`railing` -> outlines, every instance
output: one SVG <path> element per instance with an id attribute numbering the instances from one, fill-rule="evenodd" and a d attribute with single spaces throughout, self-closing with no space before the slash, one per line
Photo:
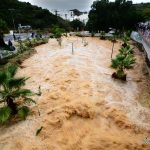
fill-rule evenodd
<path id="1" fill-rule="evenodd" d="M 132 40 L 136 41 L 140 47 L 140 50 L 142 47 L 142 52 L 144 49 L 143 58 L 144 56 L 147 64 L 147 70 L 150 76 L 150 42 L 139 32 L 135 32 L 133 31 L 131 35 Z"/>
<path id="2" fill-rule="evenodd" d="M 148 58 L 150 62 L 150 41 L 146 39 L 143 35 L 143 33 L 142 35 L 140 31 L 139 34 L 142 38 L 142 43 L 145 50 Z"/>

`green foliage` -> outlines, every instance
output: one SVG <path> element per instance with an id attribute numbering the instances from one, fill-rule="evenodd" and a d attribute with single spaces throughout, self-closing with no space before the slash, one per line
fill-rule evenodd
<path id="1" fill-rule="evenodd" d="M 134 65 L 136 60 L 132 54 L 128 54 L 123 61 L 123 64 L 125 69 L 129 69 L 133 68 L 133 64 Z"/>
<path id="2" fill-rule="evenodd" d="M 18 45 L 15 46 L 18 48 L 18 52 L 22 53 L 23 52 L 30 49 L 28 46 L 29 46 L 26 40 L 24 42 L 20 40 L 19 42 L 18 40 Z"/>
<path id="3" fill-rule="evenodd" d="M 30 50 L 30 49 L 40 45 L 48 43 L 48 39 L 46 38 L 36 38 L 31 40 L 29 39 L 22 41 L 18 41 L 18 43 L 19 43 L 17 47 L 18 47 L 20 52 L 22 53 L 23 51 Z"/>
<path id="4" fill-rule="evenodd" d="M 133 55 L 129 53 L 130 54 L 125 55 L 120 53 L 120 54 L 117 55 L 116 58 L 112 60 L 112 65 L 111 66 L 116 69 L 125 70 L 123 69 L 128 69 L 132 68 L 134 63 L 135 63 L 135 59 Z"/>
<path id="5" fill-rule="evenodd" d="M 61 46 L 62 40 L 61 38 L 63 34 L 65 31 L 64 29 L 57 27 L 59 26 L 54 26 L 52 30 L 53 36 L 53 37 L 57 39 L 59 45 Z"/>
<path id="6" fill-rule="evenodd" d="M 10 108 L 5 106 L 5 107 L 0 108 L 0 123 L 4 123 L 9 120 L 9 119 L 11 115 L 11 109 Z"/>
<path id="7" fill-rule="evenodd" d="M 95 35 L 95 33 L 93 31 L 91 34 L 91 37 L 94 37 Z"/>
<path id="8" fill-rule="evenodd" d="M 75 31 L 79 31 L 83 30 L 85 26 L 84 23 L 77 19 L 76 19 L 72 21 L 71 20 L 70 24 L 73 30 Z"/>
<path id="9" fill-rule="evenodd" d="M 52 14 L 49 10 L 45 9 L 43 9 L 40 7 L 34 6 L 32 5 L 28 2 L 21 2 L 17 0 L 1 0 L 0 3 L 0 18 L 1 18 L 6 21 L 7 24 L 9 28 L 13 28 L 12 17 L 12 15 L 15 21 L 15 26 L 17 27 L 20 22 L 23 25 L 31 25 L 32 27 L 33 28 L 40 29 L 52 27 L 53 24 L 57 24 L 62 27 L 65 28 L 67 28 L 68 22 L 58 16 L 56 18 L 56 15 Z M 10 8 L 13 8 L 13 10 L 10 10 Z"/>
<path id="10" fill-rule="evenodd" d="M 123 47 L 118 51 L 121 52 L 117 55 L 115 59 L 112 59 L 112 63 L 111 67 L 117 70 L 116 73 L 115 73 L 111 76 L 113 77 L 125 80 L 126 76 L 125 71 L 125 69 L 129 69 L 133 68 L 133 66 L 136 60 L 133 54 L 134 52 L 132 48 L 128 45 L 125 47 Z"/>
<path id="11" fill-rule="evenodd" d="M 105 31 L 102 31 L 100 34 L 100 39 L 105 40 L 106 39 L 105 35 L 106 35 Z"/>
<path id="12" fill-rule="evenodd" d="M 0 18 L 0 31 L 4 31 L 3 32 L 7 30 L 7 23 L 3 20 Z"/>
<path id="13" fill-rule="evenodd" d="M 26 99 L 25 97 L 25 102 L 28 104 L 32 103 L 37 104 L 35 103 L 37 102 L 32 99 L 27 97 Z"/>
<path id="14" fill-rule="evenodd" d="M 125 47 L 129 44 L 130 38 L 126 33 L 123 37 L 123 41 L 125 46 L 123 47 Z"/>
<path id="15" fill-rule="evenodd" d="M 9 63 L 3 71 L 0 71 L 0 103 L 2 103 L 5 105 L 3 106 L 7 105 L 7 107 L 2 107 L 0 111 L 0 118 L 1 122 L 5 122 L 10 118 L 10 114 L 14 115 L 17 114 L 18 114 L 18 116 L 25 119 L 27 114 L 29 112 L 27 107 L 25 106 L 21 107 L 22 104 L 28 102 L 26 101 L 35 102 L 30 98 L 29 97 L 34 95 L 32 91 L 28 89 L 23 89 L 21 88 L 25 85 L 25 81 L 29 78 L 21 77 L 16 78 L 14 77 L 17 71 L 17 66 L 10 64 Z M 23 102 L 21 103 L 20 104 L 20 99 Z"/>
<path id="16" fill-rule="evenodd" d="M 133 54 L 134 52 L 133 48 L 132 48 L 128 45 L 125 47 L 123 47 L 119 49 L 119 51 L 122 55 L 126 55 L 125 56 L 129 54 Z"/>
<path id="17" fill-rule="evenodd" d="M 58 26 L 54 26 L 52 30 L 52 32 L 54 35 L 54 37 L 58 39 L 58 38 L 62 38 L 61 37 L 65 31 L 63 28 L 59 28 Z"/>
<path id="18" fill-rule="evenodd" d="M 145 19 L 146 20 L 150 19 L 150 6 L 149 8 L 145 8 L 143 11 L 143 15 Z"/>
<path id="19" fill-rule="evenodd" d="M 150 3 L 142 3 L 140 4 L 135 4 L 136 10 L 140 18 L 142 18 L 142 21 L 146 21 L 150 19 Z"/>
<path id="20" fill-rule="evenodd" d="M 20 117 L 19 118 L 23 119 L 27 119 L 26 118 L 30 111 L 29 107 L 25 106 L 22 106 L 22 107 L 18 109 L 18 113 L 16 114 Z"/>
<path id="21" fill-rule="evenodd" d="M 122 0 L 117 0 L 114 2 L 107 0 L 100 0 L 98 1 L 94 1 L 91 7 L 91 11 L 89 13 L 89 19 L 87 23 L 87 29 L 92 32 L 93 30 L 94 32 L 101 31 L 109 31 L 107 30 L 111 27 L 116 29 L 123 30 L 133 29 L 135 26 L 135 24 L 143 20 L 144 19 L 141 14 L 140 16 L 141 12 L 137 12 L 136 7 L 136 5 L 132 4 L 132 1 Z"/>

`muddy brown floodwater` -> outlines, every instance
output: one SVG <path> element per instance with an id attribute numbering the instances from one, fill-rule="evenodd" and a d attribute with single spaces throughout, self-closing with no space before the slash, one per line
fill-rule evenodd
<path id="1" fill-rule="evenodd" d="M 133 70 L 128 71 L 128 80 L 126 83 L 110 78 L 113 71 L 110 67 L 111 59 L 110 61 L 112 43 L 109 41 L 102 41 L 97 38 L 85 38 L 89 45 L 85 46 L 84 45 L 81 38 L 73 37 L 63 38 L 63 46 L 59 47 L 55 39 L 50 39 L 48 44 L 43 45 L 36 48 L 37 52 L 30 58 L 24 61 L 22 65 L 22 69 L 19 69 L 17 76 L 26 76 L 31 78 L 27 82 L 26 87 L 31 89 L 36 92 L 41 85 L 42 96 L 38 97 L 34 97 L 37 102 L 36 106 L 31 106 L 33 111 L 31 115 L 25 121 L 19 122 L 9 126 L 4 126 L 0 127 L 0 150 L 150 150 L 150 145 L 144 144 L 144 140 L 146 137 L 150 138 L 150 124 L 149 81 L 149 77 L 148 77 L 142 53 L 135 49 L 135 53 L 137 61 Z M 116 55 L 121 44 L 119 41 L 115 45 L 114 57 Z M 37 130 L 42 127 L 43 128 L 38 136 L 35 135 Z M 71 54 L 72 42 L 74 43 L 74 55 Z M 39 117 L 37 106 L 39 109 L 41 114 Z"/>

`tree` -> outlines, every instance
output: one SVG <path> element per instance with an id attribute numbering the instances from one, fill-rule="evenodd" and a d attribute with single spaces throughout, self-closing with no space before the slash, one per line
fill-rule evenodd
<path id="1" fill-rule="evenodd" d="M 14 22 L 16 27 L 21 23 L 23 25 L 31 25 L 33 29 L 37 29 L 40 28 L 40 29 L 52 27 L 53 24 L 57 24 L 62 27 L 66 29 L 65 27 L 66 27 L 67 21 L 58 16 L 56 18 L 56 15 L 52 14 L 49 10 L 45 9 L 43 9 L 40 7 L 32 5 L 28 2 L 21 2 L 18 0 L 0 0 L 0 18 L 1 18 L 6 21 L 7 24 L 10 29 L 14 28 L 13 25 L 12 17 L 14 18 Z M 13 11 L 11 10 L 9 9 L 13 9 Z"/>
<path id="2" fill-rule="evenodd" d="M 85 26 L 84 23 L 77 19 L 76 19 L 72 21 L 71 20 L 70 24 L 73 30 L 75 31 L 79 31 L 83 30 Z"/>
<path id="3" fill-rule="evenodd" d="M 56 38 L 58 42 L 58 43 L 61 47 L 62 40 L 62 36 L 64 32 L 65 34 L 65 30 L 62 28 L 57 27 L 59 26 L 54 26 L 52 30 L 53 35 L 54 33 L 54 38 Z"/>
<path id="4" fill-rule="evenodd" d="M 145 19 L 145 20 L 149 20 L 150 18 L 150 8 L 145 8 L 143 11 L 143 15 Z"/>
<path id="5" fill-rule="evenodd" d="M 124 35 L 122 41 L 123 39 L 123 43 L 122 45 L 125 49 L 128 45 L 129 47 L 128 43 L 129 45 L 130 37 L 126 35 Z"/>
<path id="6" fill-rule="evenodd" d="M 25 82 L 28 78 L 23 77 L 17 78 L 14 77 L 16 73 L 17 69 L 17 66 L 10 64 L 3 70 L 5 71 L 0 71 L 0 103 L 3 103 L 3 107 L 0 108 L 0 122 L 3 123 L 10 119 L 12 116 L 16 115 L 22 118 L 23 119 L 25 119 L 29 112 L 29 107 L 26 106 L 27 103 L 33 102 L 36 103 L 28 96 L 32 96 L 33 94 L 31 90 L 27 89 L 22 89 L 22 85 L 23 87 L 25 84 Z"/>
<path id="7" fill-rule="evenodd" d="M 137 13 L 136 8 L 132 3 L 132 1 L 122 0 L 117 0 L 114 2 L 109 2 L 109 0 L 101 0 L 97 1 L 94 1 L 90 11 L 89 14 L 89 19 L 87 23 L 87 27 L 89 31 L 95 31 L 93 32 L 102 31 L 108 31 L 108 30 L 110 27 L 121 30 L 126 30 L 134 28 L 136 23 L 137 23 L 142 20 L 141 19 L 139 16 L 139 13 Z"/>
<path id="8" fill-rule="evenodd" d="M 112 60 L 112 64 L 111 66 L 117 70 L 116 72 L 112 74 L 112 77 L 115 78 L 123 80 L 126 80 L 126 76 L 125 69 L 130 69 L 132 68 L 134 63 L 135 63 L 135 59 L 133 54 L 133 50 L 134 49 L 130 48 L 130 46 L 128 46 L 124 48 L 123 46 L 119 51 L 120 52 L 116 57 L 116 58 Z"/>
<path id="9" fill-rule="evenodd" d="M 1 19 L 0 20 L 0 47 L 5 47 L 6 45 L 4 41 L 3 36 L 4 31 L 8 30 L 7 29 L 7 25 L 6 22 Z"/>

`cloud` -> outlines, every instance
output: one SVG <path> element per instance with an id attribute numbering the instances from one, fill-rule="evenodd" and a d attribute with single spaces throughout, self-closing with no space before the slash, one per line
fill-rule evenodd
<path id="1" fill-rule="evenodd" d="M 30 2 L 32 4 L 40 6 L 40 7 L 49 9 L 50 11 L 55 9 L 59 10 L 63 10 L 78 9 L 81 11 L 90 10 L 90 6 L 91 6 L 94 0 L 21 0 L 19 1 L 23 1 Z M 134 3 L 147 2 L 149 2 L 149 0 L 133 0 Z M 114 0 L 109 0 L 112 1 L 116 1 Z"/>
<path id="2" fill-rule="evenodd" d="M 94 0 L 21 0 L 19 1 L 23 1 L 30 2 L 32 4 L 40 6 L 44 8 L 46 8 L 50 10 L 56 9 L 60 10 L 64 10 L 77 9 L 85 11 L 83 10 L 89 10 L 91 5 L 93 1 Z"/>

